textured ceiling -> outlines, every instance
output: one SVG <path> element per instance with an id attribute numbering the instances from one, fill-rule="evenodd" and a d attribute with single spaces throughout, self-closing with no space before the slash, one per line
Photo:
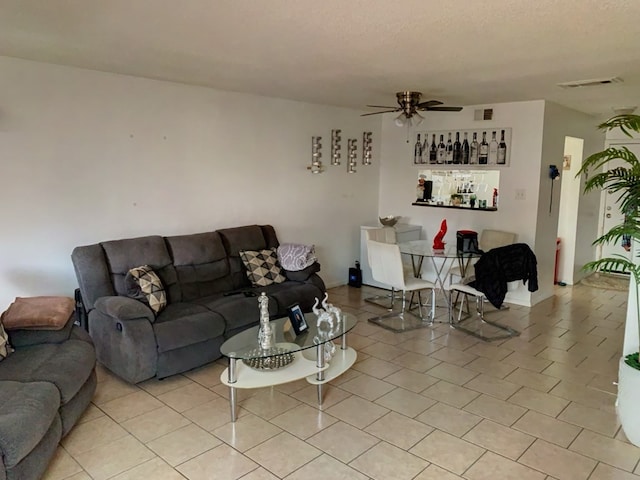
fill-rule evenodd
<path id="1" fill-rule="evenodd" d="M 451 104 L 465 105 L 536 99 L 551 100 L 587 113 L 609 115 L 614 107 L 640 105 L 640 0 L 182 0 L 0 0 L 0 55 L 238 91 L 332 105 L 362 108 L 367 104 L 394 105 L 396 90 L 420 90 L 425 99 L 436 98 Z M 616 76 L 623 78 L 622 84 L 565 90 L 556 86 L 558 82 Z"/>

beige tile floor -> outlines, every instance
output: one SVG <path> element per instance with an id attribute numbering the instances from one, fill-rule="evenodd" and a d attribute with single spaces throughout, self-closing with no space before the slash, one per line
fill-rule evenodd
<path id="1" fill-rule="evenodd" d="M 138 385 L 126 384 L 99 366 L 99 385 L 93 403 L 80 422 L 63 441 L 44 478 L 48 480 L 115 479 L 119 480 L 298 479 L 454 480 L 514 479 L 601 480 L 640 478 L 640 449 L 628 444 L 615 416 L 616 371 L 621 348 L 627 293 L 580 286 L 557 288 L 554 297 L 532 308 L 515 307 L 491 314 L 523 332 L 520 337 L 487 344 L 443 324 L 398 335 L 366 322 L 381 310 L 361 300 L 375 289 L 341 287 L 330 290 L 330 300 L 360 319 L 348 340 L 358 351 L 358 363 L 326 389 L 323 410 L 316 409 L 315 388 L 303 380 L 269 389 L 239 392 L 239 421 L 229 423 L 228 392 L 218 379 L 225 366 L 223 361 L 161 381 L 151 380 Z"/>

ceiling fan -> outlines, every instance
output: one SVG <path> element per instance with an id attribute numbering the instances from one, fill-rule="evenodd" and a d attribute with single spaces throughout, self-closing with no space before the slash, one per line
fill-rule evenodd
<path id="1" fill-rule="evenodd" d="M 462 110 L 462 107 L 444 106 L 443 103 L 437 100 L 431 100 L 423 102 L 420 101 L 422 93 L 413 91 L 396 92 L 398 107 L 373 105 L 367 105 L 367 107 L 378 108 L 383 108 L 386 110 L 370 113 L 360 115 L 363 116 L 375 115 L 384 113 L 401 112 L 395 120 L 396 126 L 403 126 L 408 124 L 408 126 L 419 125 L 425 119 L 418 111 L 443 111 L 458 112 Z"/>

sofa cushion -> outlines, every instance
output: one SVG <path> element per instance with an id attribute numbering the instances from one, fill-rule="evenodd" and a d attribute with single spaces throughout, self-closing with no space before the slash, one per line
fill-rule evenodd
<path id="1" fill-rule="evenodd" d="M 20 381 L 0 381 L 0 447 L 5 468 L 13 468 L 34 449 L 47 432 L 56 418 L 60 402 L 60 397 L 57 389 L 53 384 L 45 382 L 36 382 L 24 383 Z"/>
<path id="2" fill-rule="evenodd" d="M 127 294 L 125 282 L 125 278 L 130 269 L 144 265 L 150 266 L 160 278 L 166 291 L 168 304 L 181 301 L 181 294 L 174 265 L 167 249 L 164 239 L 160 236 L 148 236 L 142 237 L 103 242 L 102 245 L 109 268 L 113 285 L 116 294 L 126 296 Z"/>
<path id="3" fill-rule="evenodd" d="M 240 250 L 260 250 L 278 246 L 267 243 L 264 233 L 263 228 L 257 225 L 247 226 L 218 230 L 222 240 L 228 257 L 229 267 L 229 274 L 232 284 L 232 289 L 242 288 L 252 286 L 247 277 L 245 268 L 239 254 Z"/>
<path id="4" fill-rule="evenodd" d="M 74 397 L 90 376 L 95 366 L 95 352 L 92 344 L 79 340 L 69 340 L 59 344 L 42 344 L 19 348 L 3 362 L 0 371 L 0 381 L 5 380 L 25 382 L 49 382 L 57 387 L 63 405 Z M 55 409 L 59 407 L 59 401 Z"/>
<path id="5" fill-rule="evenodd" d="M 147 265 L 133 268 L 129 270 L 125 277 L 125 285 L 127 289 L 127 296 L 143 302 L 149 306 L 156 315 L 162 311 L 167 306 L 167 299 L 165 290 L 161 280 L 151 267 Z"/>
<path id="6" fill-rule="evenodd" d="M 283 283 L 287 278 L 283 275 L 283 271 L 278 261 L 277 253 L 275 249 L 264 249 L 266 250 L 252 251 L 246 250 L 240 252 L 240 256 L 247 271 L 247 275 L 253 287 L 258 287 L 267 286 L 276 283 Z"/>
<path id="7" fill-rule="evenodd" d="M 175 267 L 182 294 L 182 301 L 187 302 L 193 299 L 232 289 L 232 284 L 229 275 L 229 264 L 226 252 L 219 233 L 215 232 L 168 237 L 165 239 Z"/>
<path id="8" fill-rule="evenodd" d="M 284 283 L 271 285 L 260 289 L 266 292 L 271 299 L 275 300 L 276 306 L 275 314 L 283 316 L 287 314 L 287 308 L 297 303 L 305 313 L 311 311 L 315 297 L 322 301 L 325 293 L 313 283 L 303 283 L 288 281 Z"/>
<path id="9" fill-rule="evenodd" d="M 240 292 L 239 294 L 227 296 L 217 295 L 194 300 L 194 303 L 198 303 L 206 308 L 219 314 L 223 317 L 226 325 L 225 336 L 229 337 L 230 331 L 232 334 L 238 330 L 257 324 L 259 321 L 259 305 L 257 300 L 259 294 L 263 288 L 251 292 L 256 296 L 246 296 Z M 278 303 L 271 298 L 268 306 L 270 315 L 275 315 L 278 311 Z"/>
<path id="10" fill-rule="evenodd" d="M 169 304 L 166 309 L 159 315 L 153 326 L 159 353 L 165 352 L 223 336 L 225 329 L 225 321 L 218 313 L 210 311 L 204 306 L 190 303 Z"/>

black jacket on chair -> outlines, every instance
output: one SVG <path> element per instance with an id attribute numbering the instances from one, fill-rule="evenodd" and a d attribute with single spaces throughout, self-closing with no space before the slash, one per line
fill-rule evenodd
<path id="1" fill-rule="evenodd" d="M 482 292 L 494 307 L 500 308 L 507 293 L 507 282 L 521 280 L 528 285 L 528 291 L 533 292 L 538 290 L 537 261 L 535 255 L 528 245 L 523 243 L 517 243 L 511 245 L 495 248 L 483 254 L 475 264 L 475 281 L 470 283 L 472 287 Z"/>

